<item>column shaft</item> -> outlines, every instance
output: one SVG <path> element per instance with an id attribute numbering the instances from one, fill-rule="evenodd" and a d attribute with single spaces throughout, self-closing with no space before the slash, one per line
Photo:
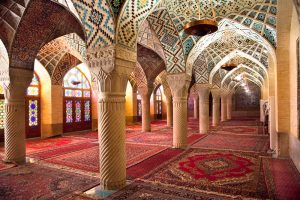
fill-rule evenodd
<path id="1" fill-rule="evenodd" d="M 150 109 L 150 99 L 149 95 L 143 95 L 142 98 L 142 131 L 145 132 L 150 132 L 151 130 L 151 126 Z"/>
<path id="2" fill-rule="evenodd" d="M 173 110 L 174 114 L 173 123 L 173 147 L 176 148 L 186 148 L 187 144 L 187 98 L 182 97 L 182 98 L 179 97 L 175 98 L 177 97 L 173 98 Z"/>
<path id="3" fill-rule="evenodd" d="M 15 162 L 20 164 L 25 163 L 26 154 L 25 141 L 25 104 L 24 99 L 19 99 L 21 100 L 6 100 L 5 103 L 5 157 L 5 161 L 8 162 Z"/>
<path id="4" fill-rule="evenodd" d="M 199 92 L 199 102 L 200 108 L 199 125 L 199 133 L 204 134 L 205 134 L 208 132 L 209 128 L 209 92 L 208 88 L 201 88 Z"/>
<path id="5" fill-rule="evenodd" d="M 227 98 L 226 96 L 222 96 L 221 99 L 221 121 L 226 121 L 227 119 Z"/>
<path id="6" fill-rule="evenodd" d="M 197 119 L 199 118 L 199 98 L 194 98 L 194 118 Z"/>
<path id="7" fill-rule="evenodd" d="M 232 95 L 229 94 L 227 98 L 227 120 L 231 120 L 232 118 Z"/>
<path id="8" fill-rule="evenodd" d="M 112 95 L 110 96 L 100 97 L 98 105 L 98 123 L 99 146 L 100 164 L 100 185 L 105 189 L 119 189 L 125 185 L 126 175 L 125 143 L 125 95 Z"/>
<path id="9" fill-rule="evenodd" d="M 220 122 L 220 96 L 214 96 L 213 99 L 213 114 L 212 125 L 214 126 L 218 126 Z"/>
<path id="10" fill-rule="evenodd" d="M 173 123 L 173 109 L 172 105 L 173 107 L 172 101 L 172 97 L 168 97 L 167 100 L 167 125 L 168 127 L 172 127 Z"/>

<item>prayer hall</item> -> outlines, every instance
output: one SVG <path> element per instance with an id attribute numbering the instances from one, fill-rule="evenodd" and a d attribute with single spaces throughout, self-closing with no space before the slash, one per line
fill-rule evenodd
<path id="1" fill-rule="evenodd" d="M 0 0 L 0 200 L 214 200 L 300 200 L 300 0 Z"/>

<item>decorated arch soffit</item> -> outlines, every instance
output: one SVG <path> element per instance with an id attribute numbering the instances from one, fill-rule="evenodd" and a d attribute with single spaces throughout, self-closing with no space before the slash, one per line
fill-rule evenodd
<path id="1" fill-rule="evenodd" d="M 167 74 L 166 70 L 164 70 L 156 77 L 154 85 L 156 85 L 156 86 L 160 84 L 161 85 L 163 86 L 164 94 L 167 96 L 171 96 L 171 90 L 168 83 L 167 78 Z"/>
<path id="2" fill-rule="evenodd" d="M 215 33 L 201 38 L 193 48 L 189 54 L 187 61 L 187 69 L 192 68 L 195 64 L 196 61 L 201 54 L 209 56 L 207 64 L 208 64 L 208 68 L 212 69 L 220 60 L 233 50 L 237 50 L 243 52 L 253 58 L 253 60 L 258 61 L 268 68 L 268 57 L 270 54 L 273 59 L 276 59 L 274 47 L 268 43 L 264 38 L 257 33 L 242 25 L 236 22 L 227 19 L 223 19 L 219 24 L 219 30 Z M 227 42 L 228 46 L 224 40 L 224 35 L 227 33 L 231 34 L 229 35 L 230 42 Z"/>
<path id="3" fill-rule="evenodd" d="M 235 50 L 233 51 L 225 56 L 225 57 L 216 63 L 214 63 L 214 65 L 209 63 L 208 65 L 209 77 L 209 82 L 210 84 L 214 82 L 214 77 L 217 72 L 220 72 L 217 74 L 220 74 L 222 79 L 226 74 L 227 72 L 224 70 L 220 69 L 222 65 L 226 63 L 232 59 L 236 57 L 240 57 L 241 63 L 242 64 L 246 65 L 251 68 L 258 72 L 260 74 L 266 79 L 268 79 L 268 74 L 267 67 L 265 66 L 260 62 L 248 54 L 245 53 L 239 50 Z M 213 67 L 212 69 L 210 68 Z"/>
<path id="4" fill-rule="evenodd" d="M 225 76 L 222 80 L 221 83 L 221 87 L 223 88 L 227 88 L 227 87 L 231 81 L 235 81 L 235 78 L 244 73 L 246 73 L 253 76 L 258 81 L 262 84 L 264 83 L 264 78 L 257 72 L 249 67 L 245 66 L 246 65 L 241 65 L 241 67 L 240 67 L 234 71 L 231 71 L 229 76 Z"/>
<path id="5" fill-rule="evenodd" d="M 140 88 L 147 87 L 148 87 L 148 82 L 145 74 L 142 67 L 141 66 L 139 62 L 138 63 L 137 61 L 136 66 L 134 70 L 131 74 L 129 80 L 131 79 L 135 80 L 136 86 Z"/>
<path id="6" fill-rule="evenodd" d="M 79 61 L 77 61 L 73 63 L 83 62 L 86 60 L 86 50 L 84 41 L 83 41 L 75 34 L 69 34 L 64 36 L 63 36 L 51 41 L 44 46 L 42 48 L 39 52 L 37 56 L 37 58 L 46 69 L 51 77 L 59 63 L 63 59 L 65 63 L 67 58 L 71 58 L 70 56 L 64 57 L 68 54 L 69 54 L 76 58 Z M 72 59 L 68 62 L 72 63 L 75 59 Z"/>
<path id="7" fill-rule="evenodd" d="M 10 60 L 10 65 L 13 69 L 14 67 L 28 69 L 32 70 L 34 66 L 34 60 L 41 47 L 46 43 L 60 36 L 73 32 L 77 33 L 82 39 L 85 39 L 85 35 L 80 22 L 69 8 L 69 7 L 59 2 L 42 0 L 29 1 L 31 0 L 16 1 L 13 0 L 0 3 L 1 14 L 0 15 L 0 31 L 0 36 L 7 48 Z"/>
<path id="8" fill-rule="evenodd" d="M 166 69 L 168 73 L 176 73 L 185 72 L 191 75 L 192 72 L 186 72 L 185 65 L 185 59 L 181 41 L 179 37 L 178 38 L 178 33 L 167 11 L 165 10 L 158 10 L 148 15 L 147 19 L 151 27 L 155 32 L 161 43 L 163 47 L 166 59 Z"/>
<path id="9" fill-rule="evenodd" d="M 276 24 L 277 4 L 277 0 L 227 0 L 223 1 L 217 0 L 201 0 L 200 10 L 201 14 L 201 18 L 211 18 L 212 16 L 211 8 L 213 7 L 216 14 L 216 20 L 220 22 L 221 20 L 225 19 L 229 19 L 243 25 L 252 31 L 257 33 L 268 41 L 271 45 L 276 46 Z M 184 44 L 185 52 L 189 52 L 197 42 L 200 39 L 195 37 L 184 34 L 183 29 L 184 25 L 191 20 L 198 19 L 199 1 L 165 1 L 167 9 L 182 39 Z"/>
<path id="10" fill-rule="evenodd" d="M 161 43 L 158 38 L 156 34 L 152 29 L 150 26 L 148 21 L 146 20 L 145 19 L 139 31 L 138 38 L 138 44 L 142 45 L 152 50 L 158 54 L 164 61 L 166 64 L 166 61 L 163 48 Z"/>
<path id="11" fill-rule="evenodd" d="M 243 72 L 242 74 L 244 78 L 244 79 L 246 82 L 250 81 L 256 84 L 257 86 L 262 87 L 262 83 L 254 76 L 246 72 Z M 242 84 L 242 82 L 240 81 L 236 81 L 232 80 L 228 85 L 227 88 L 228 90 L 232 90 L 238 86 Z M 226 88 L 225 86 L 224 89 Z"/>
<path id="12" fill-rule="evenodd" d="M 86 40 L 87 48 L 103 47 L 112 45 L 115 41 L 115 29 L 114 16 L 112 10 L 113 10 L 116 16 L 118 14 L 123 2 L 122 0 L 119 1 L 115 0 L 108 1 L 104 0 L 72 0 L 72 1 L 77 12 L 85 29 L 86 35 L 87 36 Z M 111 8 L 112 5 L 112 9 Z"/>
<path id="13" fill-rule="evenodd" d="M 165 64 L 164 60 L 153 51 L 150 49 L 146 48 L 141 45 L 138 45 L 137 58 L 137 59 L 145 74 L 146 78 L 148 82 L 153 82 L 154 80 L 160 73 L 162 71 L 165 69 Z"/>

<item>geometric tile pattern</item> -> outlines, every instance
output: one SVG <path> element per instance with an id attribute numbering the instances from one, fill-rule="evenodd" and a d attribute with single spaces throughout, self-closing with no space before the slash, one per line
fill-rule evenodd
<path id="1" fill-rule="evenodd" d="M 230 21 L 225 19 L 219 23 L 219 30 L 216 32 L 200 39 L 198 43 L 194 47 L 191 51 L 187 60 L 186 68 L 188 69 L 192 68 L 195 61 L 200 54 L 209 46 L 210 46 L 212 50 L 213 46 L 211 44 L 217 41 L 222 41 L 222 38 L 227 30 L 232 32 L 236 35 L 231 38 L 239 38 L 239 44 L 232 42 L 238 46 L 238 50 L 240 50 L 250 55 L 258 60 L 267 67 L 267 62 L 268 58 L 267 54 L 270 54 L 272 58 L 276 58 L 274 49 L 263 37 L 256 33 L 244 27 L 236 22 Z M 220 42 L 216 46 L 220 47 L 221 45 L 222 50 L 214 49 L 211 51 L 219 51 L 214 53 L 213 62 L 218 63 L 221 59 L 219 55 L 220 52 L 223 58 L 225 54 L 228 54 L 229 50 L 225 48 L 223 48 Z M 213 68 L 213 63 L 208 62 L 209 68 Z M 246 41 L 247 39 L 247 43 L 241 41 Z M 214 52 L 208 52 L 209 54 Z M 229 49 L 232 50 L 233 48 Z"/>
<path id="2" fill-rule="evenodd" d="M 153 82 L 156 77 L 165 69 L 165 62 L 161 59 L 162 58 L 155 53 L 155 52 L 150 49 L 146 48 L 143 46 L 138 44 L 137 49 L 137 59 L 143 69 L 145 75 L 148 83 L 149 83 Z"/>
<path id="3" fill-rule="evenodd" d="M 125 1 L 126 0 L 109 0 L 107 1 L 111 4 L 110 5 L 115 17 L 115 19 L 117 18 L 119 14 L 123 4 Z"/>
<path id="4" fill-rule="evenodd" d="M 86 54 L 84 52 L 83 56 L 79 51 L 78 53 L 77 49 L 82 49 L 79 44 L 77 48 L 73 48 L 77 46 L 75 45 L 70 45 L 72 36 L 63 36 L 51 41 L 45 45 L 41 49 L 36 57 L 46 69 L 51 77 L 56 67 L 62 58 L 68 53 L 74 56 L 82 62 L 84 62 L 84 58 L 82 57 Z"/>
<path id="5" fill-rule="evenodd" d="M 55 68 L 51 77 L 52 86 L 53 85 L 62 85 L 63 79 L 67 72 L 74 67 L 78 65 L 83 62 L 79 60 L 74 56 L 68 53 L 66 53 L 62 59 L 59 62 Z"/>
<path id="6" fill-rule="evenodd" d="M 178 33 L 172 21 L 169 16 L 168 12 L 165 10 L 159 10 L 150 14 L 147 18 L 148 21 L 150 25 L 157 35 L 163 47 L 165 54 L 167 63 L 167 72 L 172 73 L 186 72 L 185 71 L 185 60 L 181 41 L 178 35 Z"/>
<path id="7" fill-rule="evenodd" d="M 136 66 L 134 70 L 130 76 L 133 77 L 130 79 L 134 79 L 137 87 L 141 88 L 146 87 L 148 87 L 148 84 L 147 79 L 144 72 L 142 67 L 141 66 L 139 62 L 136 62 Z"/>
<path id="8" fill-rule="evenodd" d="M 72 0 L 77 11 L 81 19 L 81 21 L 85 29 L 87 37 L 87 48 L 92 47 L 92 48 L 99 47 L 103 47 L 111 45 L 114 41 L 115 35 L 115 29 L 114 20 L 109 4 L 104 0 Z M 113 4 L 116 5 L 118 4 Z"/>
<path id="9" fill-rule="evenodd" d="M 170 96 L 171 96 L 171 90 L 168 83 L 167 78 L 167 73 L 165 69 L 164 71 L 163 71 L 156 77 L 155 81 L 154 86 L 158 86 L 159 84 L 163 86 L 164 94 Z"/>
<path id="10" fill-rule="evenodd" d="M 207 61 L 205 57 L 202 53 L 201 56 L 200 54 L 194 64 L 193 73 L 194 79 L 195 77 L 195 82 L 200 84 L 204 84 L 208 83 L 208 76 L 209 78 L 208 69 Z"/>
<path id="11" fill-rule="evenodd" d="M 164 61 L 165 59 L 164 51 L 162 45 L 159 40 L 156 34 L 152 29 L 149 24 L 147 20 L 144 20 L 144 21 L 141 26 L 139 31 L 138 38 L 137 40 L 139 44 L 141 44 L 146 47 L 152 50 L 158 54 Z"/>
<path id="12" fill-rule="evenodd" d="M 116 43 L 120 45 L 128 48 L 131 50 L 135 50 L 136 46 L 136 41 L 140 26 L 142 22 L 149 13 L 150 10 L 153 9 L 159 0 L 128 0 L 124 3 L 122 11 L 120 14 L 118 18 L 118 25 L 116 33 L 117 33 Z"/>
<path id="13" fill-rule="evenodd" d="M 258 33 L 262 36 L 266 38 L 273 46 L 276 46 L 276 24 L 277 4 L 277 0 L 221 0 L 223 1 L 216 0 L 212 0 L 212 4 L 210 4 L 210 0 L 203 0 L 200 7 L 201 11 L 201 18 L 211 18 L 211 7 L 213 7 L 216 13 L 216 18 L 218 22 L 225 18 L 233 20 L 245 26 Z M 198 15 L 199 1 L 166 1 L 166 6 L 174 23 L 176 27 L 178 32 L 182 32 L 184 25 L 193 19 L 198 19 Z"/>

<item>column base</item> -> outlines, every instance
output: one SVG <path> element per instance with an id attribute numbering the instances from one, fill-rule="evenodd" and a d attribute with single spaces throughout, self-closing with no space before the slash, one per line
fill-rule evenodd
<path id="1" fill-rule="evenodd" d="M 104 190 L 118 190 L 123 188 L 123 186 L 124 188 L 126 184 L 126 180 L 125 179 L 120 181 L 114 182 L 104 182 L 100 180 L 100 188 Z"/>
<path id="2" fill-rule="evenodd" d="M 173 147 L 171 148 L 176 149 L 185 149 L 189 146 L 186 144 L 182 144 L 178 143 L 180 144 L 176 143 L 178 144 L 173 144 Z"/>
<path id="3" fill-rule="evenodd" d="M 26 164 L 26 158 L 25 158 L 21 157 L 23 158 L 9 159 L 4 158 L 3 161 L 3 162 L 8 163 L 18 164 L 19 165 Z"/>

